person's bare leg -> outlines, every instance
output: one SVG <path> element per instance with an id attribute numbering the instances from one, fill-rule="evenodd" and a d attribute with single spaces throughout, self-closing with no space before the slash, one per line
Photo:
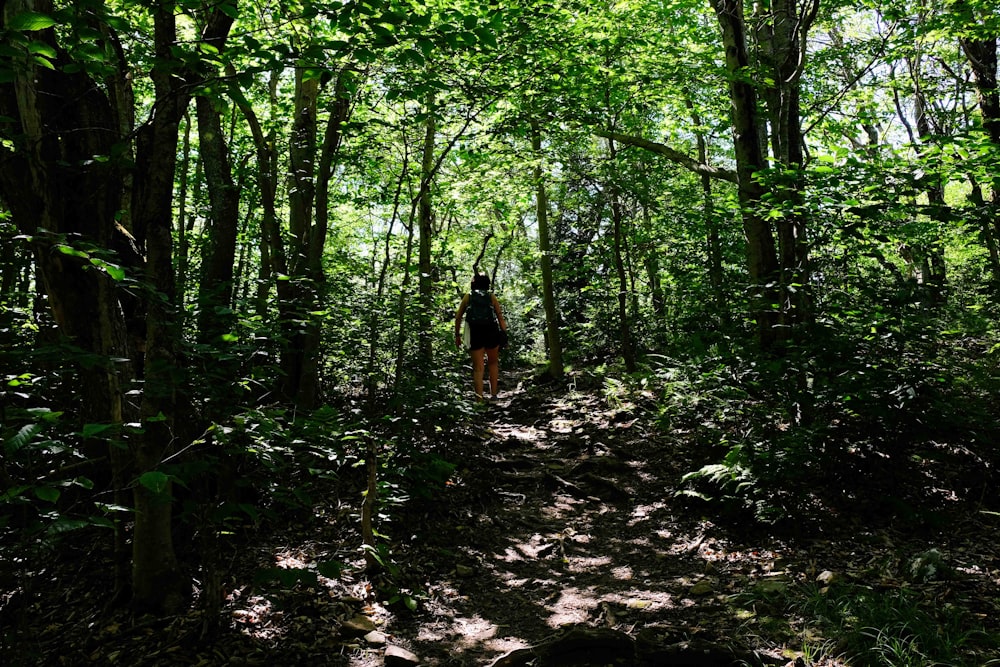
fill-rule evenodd
<path id="1" fill-rule="evenodd" d="M 479 399 L 483 398 L 484 361 L 485 350 L 483 349 L 470 350 L 473 367 L 473 375 L 474 391 Z"/>
<path id="2" fill-rule="evenodd" d="M 491 396 L 495 398 L 498 394 L 499 364 L 499 348 L 496 347 L 486 350 Z"/>

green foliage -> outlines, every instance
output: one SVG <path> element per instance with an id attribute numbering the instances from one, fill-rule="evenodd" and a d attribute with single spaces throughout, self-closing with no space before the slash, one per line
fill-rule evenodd
<path id="1" fill-rule="evenodd" d="M 883 306 L 873 309 L 879 319 L 864 332 L 852 329 L 860 323 L 846 317 L 836 328 L 816 329 L 811 344 L 770 362 L 733 357 L 709 356 L 697 362 L 660 358 L 655 368 L 655 383 L 662 393 L 660 418 L 667 429 L 689 433 L 706 447 L 706 464 L 685 476 L 681 494 L 712 501 L 767 522 L 796 521 L 821 511 L 814 494 L 822 493 L 831 477 L 846 477 L 858 492 L 881 488 L 878 480 L 893 468 L 898 475 L 913 454 L 930 442 L 986 442 L 983 434 L 996 432 L 991 415 L 997 379 L 984 372 L 978 356 L 990 347 L 994 333 L 980 326 L 978 336 L 963 328 L 960 345 L 945 329 L 940 313 L 909 305 Z M 896 507 L 902 518 L 919 519 L 905 503 Z M 993 454 L 980 446 L 977 455 L 993 458 Z"/>
<path id="2" fill-rule="evenodd" d="M 0 469 L 3 486 L 0 495 L 0 535 L 5 548 L 13 553 L 43 547 L 52 548 L 65 533 L 88 527 L 108 528 L 127 509 L 110 504 L 90 476 L 94 467 L 89 465 L 78 434 L 68 428 L 63 414 L 43 408 L 10 408 L 5 411 L 6 420 L 0 432 L 3 445 L 3 458 Z M 104 430 L 95 428 L 104 425 L 86 425 L 85 430 Z"/>
<path id="3" fill-rule="evenodd" d="M 940 665 L 970 666 L 982 664 L 983 656 L 992 653 L 1000 644 L 1000 637 L 988 634 L 967 612 L 948 605 L 941 605 L 918 592 L 906 589 L 880 590 L 854 585 L 845 585 L 821 590 L 815 587 L 805 588 L 803 597 L 792 603 L 793 609 L 811 621 L 818 635 L 837 638 L 835 653 L 843 653 L 853 664 L 892 667 Z"/>

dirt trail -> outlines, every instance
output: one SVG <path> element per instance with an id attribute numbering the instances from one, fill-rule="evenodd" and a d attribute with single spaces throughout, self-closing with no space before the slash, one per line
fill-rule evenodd
<path id="1" fill-rule="evenodd" d="M 608 404 L 598 388 L 521 388 L 505 395 L 485 411 L 482 439 L 461 442 L 450 454 L 463 460 L 454 487 L 437 512 L 428 516 L 416 541 L 436 554 L 437 570 L 429 601 L 408 621 L 397 620 L 388 628 L 431 664 L 483 665 L 521 647 L 550 645 L 570 628 L 602 629 L 639 637 L 644 644 L 664 648 L 687 642 L 699 647 L 734 647 L 741 656 L 749 645 L 738 633 L 741 622 L 719 598 L 734 593 L 752 577 L 785 577 L 779 554 L 761 545 L 736 545 L 721 529 L 693 515 L 672 497 L 677 483 L 690 462 L 670 459 L 671 445 L 638 405 L 630 403 Z M 706 659 L 697 664 L 727 664 Z M 600 635 L 614 639 L 615 632 Z"/>

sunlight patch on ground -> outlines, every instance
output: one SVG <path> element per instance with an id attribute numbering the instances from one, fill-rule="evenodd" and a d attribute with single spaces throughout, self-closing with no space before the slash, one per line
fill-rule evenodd
<path id="1" fill-rule="evenodd" d="M 304 555 L 300 553 L 294 554 L 288 551 L 276 553 L 275 560 L 276 566 L 285 569 L 302 569 L 307 567 L 307 562 Z"/>
<path id="2" fill-rule="evenodd" d="M 539 430 L 533 427 L 512 427 L 496 426 L 494 429 L 497 435 L 505 435 L 507 439 L 515 439 L 527 442 L 533 442 L 544 439 L 544 434 Z"/>
<path id="3" fill-rule="evenodd" d="M 650 519 L 651 515 L 660 510 L 664 509 L 665 505 L 662 503 L 656 503 L 648 505 L 638 505 L 634 507 L 627 525 L 631 527 L 637 524 Z"/>
<path id="4" fill-rule="evenodd" d="M 568 419 L 553 419 L 549 425 L 550 430 L 555 433 L 566 434 L 572 433 L 574 429 L 580 422 Z"/>
<path id="5" fill-rule="evenodd" d="M 531 536 L 527 542 L 515 543 L 512 547 L 508 547 L 503 554 L 499 554 L 495 557 L 502 562 L 513 562 L 522 561 L 526 559 L 536 559 L 540 557 L 540 554 L 546 553 L 551 550 L 552 546 L 551 540 L 537 533 Z"/>
<path id="6" fill-rule="evenodd" d="M 524 545 L 517 545 L 513 547 L 508 547 L 502 555 L 498 555 L 497 559 L 507 563 L 521 561 L 525 560 L 525 555 L 523 552 Z"/>
<path id="7" fill-rule="evenodd" d="M 439 616 L 439 622 L 422 625 L 417 634 L 417 642 L 438 643 L 443 642 L 447 644 L 452 652 L 459 655 L 465 652 L 485 648 L 497 652 L 506 652 L 519 648 L 530 646 L 519 638 L 507 636 L 498 636 L 501 627 L 494 623 L 477 615 L 469 617 L 457 616 L 445 619 Z"/>
<path id="8" fill-rule="evenodd" d="M 555 628 L 569 624 L 584 623 L 589 619 L 593 611 L 599 606 L 600 600 L 594 593 L 593 589 L 583 590 L 573 587 L 562 590 L 555 602 L 547 607 L 551 614 L 547 621 L 548 626 Z"/>
<path id="9" fill-rule="evenodd" d="M 608 594 L 602 597 L 602 601 L 613 604 L 635 611 L 651 611 L 661 609 L 671 609 L 677 606 L 672 595 L 668 592 L 634 588 L 620 593 Z"/>
<path id="10" fill-rule="evenodd" d="M 581 573 L 597 571 L 605 568 L 613 563 L 613 559 L 609 556 L 598 556 L 596 557 L 570 557 L 568 560 L 568 568 L 570 572 Z"/>
<path id="11" fill-rule="evenodd" d="M 961 500 L 955 491 L 951 489 L 935 488 L 930 488 L 929 491 L 932 495 L 935 495 L 947 502 L 953 502 L 957 503 Z"/>
<path id="12" fill-rule="evenodd" d="M 511 588 L 520 588 L 524 587 L 533 581 L 530 577 L 519 577 L 510 572 L 503 572 L 498 575 L 500 580 L 507 586 Z"/>
<path id="13" fill-rule="evenodd" d="M 596 614 L 602 612 L 610 614 L 615 608 L 635 612 L 642 612 L 677 608 L 678 604 L 670 593 L 643 588 L 635 588 L 623 591 L 600 594 L 592 588 L 583 589 L 571 587 L 563 589 L 553 603 L 546 608 L 552 613 L 547 620 L 548 626 L 556 628 L 569 624 L 585 623 L 591 621 Z M 685 607 L 690 601 L 684 601 Z"/>
<path id="14" fill-rule="evenodd" d="M 562 519 L 576 513 L 577 507 L 585 502 L 569 496 L 563 495 L 554 496 L 554 505 L 542 508 L 539 514 L 546 519 Z"/>

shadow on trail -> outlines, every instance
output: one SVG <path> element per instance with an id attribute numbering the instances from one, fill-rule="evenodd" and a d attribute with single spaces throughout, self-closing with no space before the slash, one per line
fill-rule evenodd
<path id="1" fill-rule="evenodd" d="M 447 571 L 439 573 L 420 614 L 391 621 L 388 631 L 409 638 L 411 649 L 429 663 L 450 665 L 659 664 L 730 665 L 741 659 L 760 664 L 768 658 L 735 634 L 741 622 L 738 611 L 724 601 L 747 575 L 769 573 L 781 578 L 777 553 L 761 550 L 746 551 L 728 545 L 722 532 L 706 521 L 688 515 L 671 497 L 684 465 L 670 460 L 670 442 L 655 432 L 638 407 L 628 402 L 611 406 L 595 392 L 536 387 L 528 391 L 520 387 L 487 408 L 481 442 L 466 443 L 454 485 L 421 531 L 422 548 L 434 550 Z"/>

